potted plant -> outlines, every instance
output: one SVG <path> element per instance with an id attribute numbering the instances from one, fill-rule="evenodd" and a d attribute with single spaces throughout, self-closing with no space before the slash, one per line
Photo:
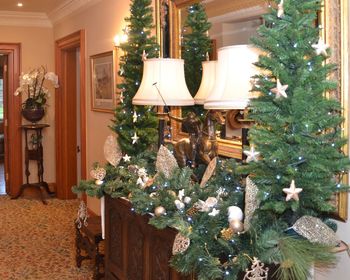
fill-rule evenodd
<path id="1" fill-rule="evenodd" d="M 22 73 L 20 77 L 20 87 L 16 89 L 15 93 L 15 97 L 16 96 L 22 93 L 27 95 L 27 99 L 22 103 L 22 116 L 29 121 L 36 122 L 42 119 L 45 113 L 45 106 L 49 95 L 49 91 L 44 85 L 46 80 L 47 81 L 51 82 L 56 89 L 58 86 L 58 78 L 56 74 L 52 72 L 48 72 L 44 66 L 40 66 L 40 67 L 29 71 L 28 73 Z"/>

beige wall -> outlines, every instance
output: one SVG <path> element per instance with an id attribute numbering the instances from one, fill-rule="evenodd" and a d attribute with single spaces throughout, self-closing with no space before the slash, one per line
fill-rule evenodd
<path id="1" fill-rule="evenodd" d="M 90 67 L 89 57 L 96 54 L 113 50 L 113 37 L 117 34 L 121 34 L 125 23 L 123 19 L 129 14 L 129 1 L 102 0 L 95 5 L 82 10 L 63 20 L 54 25 L 54 39 L 57 40 L 74 32 L 79 30 L 84 29 L 86 33 L 86 71 L 87 85 L 86 89 L 87 99 L 87 167 L 88 174 L 94 162 L 105 162 L 103 154 L 103 145 L 106 137 L 113 132 L 108 128 L 114 115 L 107 113 L 96 112 L 91 110 Z M 96 213 L 99 213 L 99 201 L 88 197 L 88 205 L 90 209 Z"/>
<path id="2" fill-rule="evenodd" d="M 0 42 L 5 43 L 21 43 L 21 71 L 25 72 L 33 68 L 43 65 L 47 67 L 48 71 L 54 71 L 54 48 L 53 33 L 51 28 L 27 27 L 0 26 Z M 55 163 L 53 155 L 55 154 L 54 141 L 55 143 L 54 134 L 55 129 L 54 124 L 54 91 L 51 87 L 51 97 L 49 98 L 47 112 L 42 122 L 48 123 L 50 127 L 43 130 L 44 162 L 45 173 L 44 178 L 47 182 L 51 183 L 55 182 Z M 36 168 L 33 168 L 34 163 L 31 163 L 31 170 L 33 174 L 31 177 L 31 181 L 37 181 L 36 175 L 37 173 Z M 26 123 L 24 119 L 22 123 Z"/>

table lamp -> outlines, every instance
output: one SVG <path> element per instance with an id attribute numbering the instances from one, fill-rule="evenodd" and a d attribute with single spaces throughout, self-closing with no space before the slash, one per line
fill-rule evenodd
<path id="1" fill-rule="evenodd" d="M 133 105 L 167 106 L 194 106 L 194 101 L 186 85 L 184 71 L 184 60 L 180 59 L 160 58 L 152 58 L 144 61 L 143 76 L 140 86 L 132 101 Z M 159 124 L 159 146 L 164 143 L 164 134 L 165 118 L 166 114 L 163 114 L 162 110 L 158 110 Z"/>
<path id="2" fill-rule="evenodd" d="M 258 61 L 259 54 L 257 49 L 249 45 L 234 45 L 236 46 L 231 46 L 220 48 L 218 52 L 218 61 L 216 71 L 216 76 L 215 83 L 212 89 L 204 103 L 204 109 L 212 109 L 227 110 L 236 109 L 240 110 L 246 108 L 252 95 L 250 91 L 252 87 L 251 81 L 251 77 L 258 73 L 258 68 L 253 65 L 253 63 Z"/>
<path id="3" fill-rule="evenodd" d="M 248 145 L 248 128 L 251 123 L 251 121 L 244 118 L 244 116 L 240 118 L 242 109 L 243 111 L 248 105 L 249 99 L 254 97 L 251 91 L 252 88 L 251 77 L 259 73 L 258 68 L 253 64 L 258 61 L 259 53 L 258 49 L 257 49 L 249 45 L 235 45 L 226 47 L 220 48 L 218 52 L 218 61 L 216 69 L 216 76 L 215 83 L 204 103 L 204 108 L 210 110 L 237 110 L 237 112 L 226 113 L 226 122 L 231 124 L 239 122 L 242 130 L 242 146 Z M 242 158 L 244 158 L 244 154 L 242 154 Z"/>
<path id="4" fill-rule="evenodd" d="M 200 86 L 194 98 L 195 102 L 195 104 L 202 105 L 203 105 L 205 101 L 208 97 L 212 90 L 215 84 L 216 77 L 216 73 L 217 61 L 203 61 L 202 64 L 202 69 L 203 69 L 202 73 L 202 77 Z"/>

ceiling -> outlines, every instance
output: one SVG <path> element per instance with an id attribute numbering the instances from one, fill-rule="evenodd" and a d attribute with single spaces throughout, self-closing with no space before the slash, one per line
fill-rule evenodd
<path id="1" fill-rule="evenodd" d="M 60 6 L 64 3 L 70 1 L 64 0 L 0 0 L 0 11 L 26 12 L 36 12 L 49 14 L 51 12 L 56 8 Z M 19 2 L 23 3 L 23 7 L 17 7 L 17 6 L 18 1 Z"/>

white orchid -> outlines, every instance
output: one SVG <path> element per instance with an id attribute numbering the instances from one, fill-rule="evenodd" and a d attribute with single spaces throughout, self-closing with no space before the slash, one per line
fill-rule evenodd
<path id="1" fill-rule="evenodd" d="M 23 104 L 23 108 L 32 108 L 30 109 L 36 108 L 43 107 L 46 103 L 49 96 L 49 91 L 44 85 L 46 81 L 50 81 L 56 89 L 59 87 L 58 82 L 58 77 L 55 73 L 51 72 L 47 72 L 46 68 L 43 66 L 39 67 L 39 68 L 32 70 L 27 73 L 22 73 L 20 77 L 20 85 L 14 93 L 15 97 L 22 93 L 27 95 L 27 100 Z"/>

